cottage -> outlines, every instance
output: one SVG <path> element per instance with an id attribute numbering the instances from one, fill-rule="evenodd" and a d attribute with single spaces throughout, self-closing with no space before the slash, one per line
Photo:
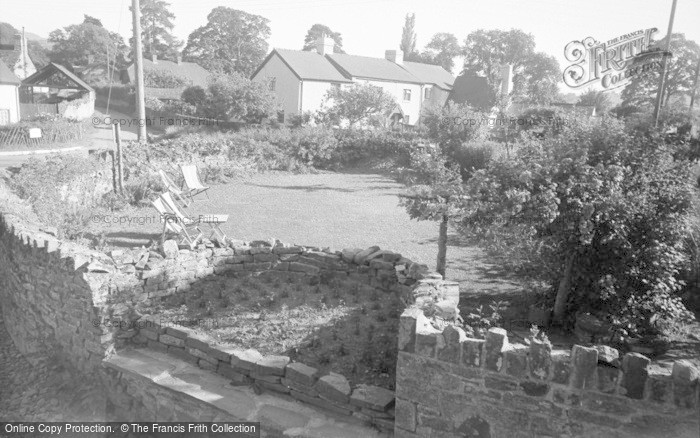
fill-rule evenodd
<path id="1" fill-rule="evenodd" d="M 59 114 L 63 117 L 76 120 L 83 120 L 91 116 L 94 111 L 95 93 L 94 89 L 65 67 L 56 63 L 51 63 L 22 81 L 20 100 L 22 111 L 24 116 L 46 113 Z"/>
<path id="2" fill-rule="evenodd" d="M 315 51 L 301 51 L 282 49 L 274 49 L 252 75 L 251 80 L 268 82 L 281 105 L 284 117 L 318 111 L 322 107 L 326 94 L 331 88 L 356 83 L 367 83 L 380 87 L 394 98 L 397 104 L 393 111 L 388 115 L 389 119 L 408 125 L 418 125 L 423 108 L 431 104 L 444 104 L 454 81 L 452 75 L 439 66 L 403 61 L 403 53 L 399 50 L 387 50 L 384 58 L 379 58 L 333 53 L 334 40 L 322 36 L 317 42 Z"/>
<path id="3" fill-rule="evenodd" d="M 19 87 L 21 83 L 20 79 L 16 76 L 4 62 L 0 60 L 0 126 L 19 122 L 20 118 L 19 99 Z"/>
<path id="4" fill-rule="evenodd" d="M 181 57 L 177 57 L 176 61 L 158 59 L 157 55 L 153 54 L 143 58 L 143 64 L 145 88 L 145 96 L 166 101 L 173 100 L 179 100 L 183 91 L 189 86 L 199 86 L 203 88 L 207 88 L 210 72 L 195 63 L 182 61 Z M 121 72 L 120 79 L 122 83 L 136 85 L 135 68 L 132 64 Z"/>

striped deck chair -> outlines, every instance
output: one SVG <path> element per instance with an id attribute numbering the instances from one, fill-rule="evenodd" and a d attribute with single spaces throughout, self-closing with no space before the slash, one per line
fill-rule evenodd
<path id="1" fill-rule="evenodd" d="M 209 198 L 206 192 L 211 187 L 204 186 L 200 180 L 197 169 L 196 165 L 182 165 L 181 168 L 186 188 L 186 195 L 194 202 L 194 196 L 204 192 L 208 199 Z"/>
<path id="2" fill-rule="evenodd" d="M 186 243 L 192 250 L 201 238 L 203 234 L 196 223 L 192 221 L 182 221 L 176 212 L 172 211 L 165 200 L 163 194 L 160 197 L 152 201 L 152 204 L 158 212 L 163 223 L 163 228 L 160 242 L 164 242 L 168 233 L 175 234 L 180 238 L 179 244 Z M 167 191 L 168 198 L 171 199 Z"/>

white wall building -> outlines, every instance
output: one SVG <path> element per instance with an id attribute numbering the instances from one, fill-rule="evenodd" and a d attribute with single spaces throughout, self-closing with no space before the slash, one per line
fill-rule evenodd
<path id="1" fill-rule="evenodd" d="M 377 58 L 333 53 L 334 41 L 328 37 L 317 40 L 316 51 L 300 51 L 281 49 L 274 49 L 252 75 L 251 80 L 268 82 L 280 103 L 285 117 L 318 111 L 322 107 L 326 94 L 331 87 L 357 83 L 367 83 L 380 87 L 394 98 L 397 105 L 389 119 L 413 126 L 420 123 L 420 115 L 426 105 L 435 103 L 444 104 L 455 78 L 440 66 L 403 61 L 403 53 L 398 50 L 387 50 L 385 58 Z"/>
<path id="2" fill-rule="evenodd" d="M 16 123 L 20 121 L 19 96 L 19 87 L 21 83 L 20 79 L 0 60 L 0 125 L 4 125 Z"/>

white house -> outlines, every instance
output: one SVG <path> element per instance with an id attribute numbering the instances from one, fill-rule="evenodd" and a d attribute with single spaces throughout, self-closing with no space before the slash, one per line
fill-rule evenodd
<path id="1" fill-rule="evenodd" d="M 16 76 L 4 62 L 0 60 L 0 125 L 5 125 L 19 122 L 20 118 L 19 103 L 19 87 L 21 83 L 20 79 Z"/>
<path id="2" fill-rule="evenodd" d="M 275 93 L 284 113 L 284 117 L 316 111 L 320 109 L 328 90 L 332 87 L 355 83 L 368 83 L 380 87 L 394 98 L 398 105 L 389 118 L 410 125 L 419 124 L 422 110 L 428 104 L 445 102 L 455 78 L 440 66 L 403 61 L 403 53 L 398 50 L 387 50 L 384 58 L 377 58 L 333 53 L 334 40 L 328 37 L 317 40 L 316 51 L 301 51 L 281 49 L 274 49 L 252 75 L 251 80 L 269 82 L 271 90 Z"/>

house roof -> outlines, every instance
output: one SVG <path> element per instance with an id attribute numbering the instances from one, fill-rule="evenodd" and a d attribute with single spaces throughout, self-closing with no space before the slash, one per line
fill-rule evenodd
<path id="1" fill-rule="evenodd" d="M 444 90 L 451 90 L 456 79 L 446 70 L 442 66 L 415 62 L 403 61 L 404 68 L 419 79 L 424 83 L 430 83 L 435 85 Z"/>
<path id="2" fill-rule="evenodd" d="M 346 76 L 353 77 L 382 80 L 405 83 L 426 83 L 411 73 L 405 68 L 387 59 L 343 54 L 331 54 L 326 56 Z"/>
<path id="3" fill-rule="evenodd" d="M 256 75 L 271 57 L 277 54 L 281 59 L 295 74 L 301 80 L 309 80 L 333 82 L 351 82 L 349 78 L 345 77 L 325 56 L 321 55 L 314 51 L 304 51 L 284 49 L 274 49 L 252 76 Z"/>
<path id="4" fill-rule="evenodd" d="M 59 64 L 51 62 L 46 66 L 42 68 L 22 81 L 22 84 L 30 86 L 33 85 L 48 86 L 45 84 L 40 83 L 56 73 L 59 73 L 67 78 L 79 88 L 90 92 L 94 92 L 93 88 L 65 67 Z"/>
<path id="5" fill-rule="evenodd" d="M 4 62 L 0 60 L 0 84 L 20 85 L 21 83 L 20 79 L 16 76 Z"/>
<path id="6" fill-rule="evenodd" d="M 180 76 L 191 80 L 193 85 L 204 87 L 208 86 L 208 79 L 210 72 L 202 67 L 198 64 L 191 62 L 187 62 L 183 61 L 179 64 L 176 62 L 158 59 L 155 63 L 150 59 L 143 57 L 143 67 L 144 71 L 153 70 L 167 71 L 177 76 Z M 132 63 L 127 69 L 130 81 L 134 79 L 134 66 Z"/>

